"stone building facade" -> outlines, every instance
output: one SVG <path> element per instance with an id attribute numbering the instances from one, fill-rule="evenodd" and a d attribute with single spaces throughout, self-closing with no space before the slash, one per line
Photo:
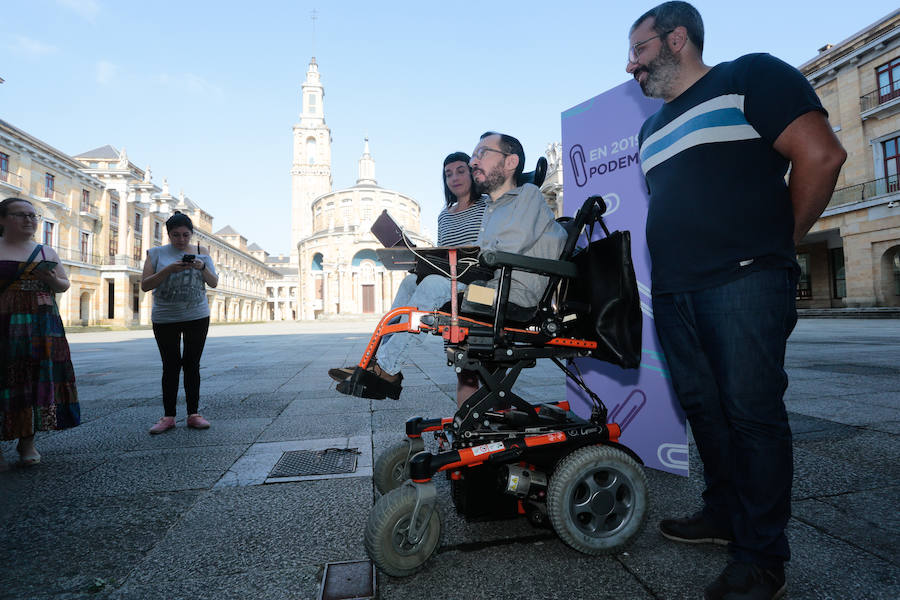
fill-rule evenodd
<path id="1" fill-rule="evenodd" d="M 817 56 L 798 67 L 817 91 L 837 135 L 849 155 L 826 211 L 797 248 L 798 257 L 803 273 L 798 290 L 798 306 L 802 308 L 841 307 L 900 306 L 900 149 L 900 10 L 896 10 L 879 21 L 839 43 L 824 46 Z"/>
<path id="2" fill-rule="evenodd" d="M 298 292 L 299 287 L 297 266 L 290 263 L 290 256 L 279 255 L 267 257 L 266 262 L 267 266 L 280 274 L 280 277 L 271 279 L 266 281 L 267 320 L 276 321 L 293 321 L 299 319 Z"/>
<path id="3" fill-rule="evenodd" d="M 395 293 L 406 272 L 386 270 L 374 252 L 381 245 L 370 232 L 371 223 L 386 209 L 417 245 L 433 245 L 433 241 L 423 236 L 420 227 L 420 207 L 416 200 L 401 193 L 378 186 L 375 176 L 375 162 L 371 155 L 368 138 L 364 141 L 363 156 L 359 159 L 356 185 L 333 192 L 331 173 L 331 132 L 325 122 L 324 90 L 315 57 L 309 64 L 306 79 L 302 86 L 301 121 L 293 127 L 291 264 L 297 274 L 297 319 L 304 320 L 383 313 L 389 308 Z M 284 305 L 276 301 L 272 298 L 272 310 Z"/>
<path id="4" fill-rule="evenodd" d="M 208 290 L 212 322 L 266 320 L 265 281 L 280 277 L 278 271 L 266 265 L 266 252 L 246 246 L 248 241 L 230 228 L 212 233 L 213 217 L 182 193 L 177 197 L 172 195 L 165 179 L 161 187 L 153 183 L 150 169 L 141 169 L 129 160 L 126 151 L 106 146 L 72 157 L 4 121 L 0 121 L 0 196 L 24 198 L 33 203 L 42 217 L 37 241 L 53 246 L 58 252 L 71 281 L 70 289 L 56 297 L 65 326 L 110 326 L 127 327 L 150 324 L 151 294 L 140 291 L 140 281 L 147 248 L 168 243 L 164 222 L 177 209 L 191 217 L 195 227 L 194 241 L 208 247 L 220 276 L 219 287 Z"/>
<path id="5" fill-rule="evenodd" d="M 540 188 L 542 193 L 548 204 L 553 211 L 556 218 L 563 216 L 563 178 L 562 145 L 559 141 L 548 144 L 547 148 L 544 155 L 548 162 L 548 167 L 546 176 Z"/>

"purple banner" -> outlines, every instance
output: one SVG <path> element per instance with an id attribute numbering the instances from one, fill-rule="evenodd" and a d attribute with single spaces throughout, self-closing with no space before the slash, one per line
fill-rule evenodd
<path id="1" fill-rule="evenodd" d="M 636 370 L 627 370 L 595 359 L 578 359 L 574 361 L 589 388 L 600 397 L 609 410 L 609 422 L 618 423 L 622 429 L 620 441 L 636 452 L 647 466 L 680 475 L 688 475 L 688 455 L 685 419 L 674 395 L 668 370 L 655 331 L 650 293 L 650 260 L 646 244 L 645 225 L 649 200 L 639 162 L 638 134 L 643 121 L 658 109 L 662 102 L 644 97 L 636 81 L 629 81 L 572 108 L 562 114 L 564 213 L 572 216 L 590 195 L 602 195 L 607 206 L 605 219 L 610 230 L 627 230 L 631 232 L 633 260 L 639 288 L 643 318 L 642 366 Z M 574 411 L 584 417 L 590 414 L 591 402 L 582 391 L 569 382 L 566 395 Z"/>

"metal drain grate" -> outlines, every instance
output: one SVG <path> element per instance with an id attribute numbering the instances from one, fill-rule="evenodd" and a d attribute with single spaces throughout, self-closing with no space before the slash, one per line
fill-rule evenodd
<path id="1" fill-rule="evenodd" d="M 320 600 L 369 600 L 375 597 L 375 568 L 370 560 L 357 561 L 334 562 L 326 563 L 318 598 Z"/>
<path id="2" fill-rule="evenodd" d="M 356 471 L 357 457 L 361 452 L 356 448 L 330 448 L 322 450 L 305 450 L 284 452 L 270 473 L 269 478 L 307 476 L 352 473 Z"/>

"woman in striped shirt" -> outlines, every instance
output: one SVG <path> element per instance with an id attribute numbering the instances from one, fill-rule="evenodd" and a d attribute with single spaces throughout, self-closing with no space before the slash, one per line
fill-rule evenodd
<path id="1" fill-rule="evenodd" d="M 438 246 L 458 246 L 475 245 L 486 206 L 485 201 L 476 190 L 469 163 L 470 157 L 462 152 L 456 152 L 445 158 L 443 176 L 446 205 L 438 217 Z M 479 382 L 476 372 L 464 370 L 458 373 L 457 402 L 459 408 L 478 388 Z"/>
<path id="2" fill-rule="evenodd" d="M 443 177 L 444 185 L 445 205 L 438 217 L 438 245 L 451 247 L 473 245 L 477 239 L 486 205 L 481 196 L 477 193 L 468 162 L 469 156 L 462 152 L 455 152 L 444 159 Z"/>
<path id="3" fill-rule="evenodd" d="M 469 165 L 470 157 L 463 152 L 455 152 L 445 157 L 443 165 L 443 177 L 445 205 L 438 217 L 438 245 L 450 247 L 475 245 L 486 206 L 485 201 L 477 191 Z M 416 274 L 410 274 L 402 281 L 391 307 L 414 305 L 410 302 L 421 280 Z M 473 393 L 478 389 L 478 378 L 474 372 L 464 371 L 458 374 L 457 401 L 459 406 Z M 329 370 L 329 377 L 340 382 L 352 376 L 355 366 Z M 373 368 L 377 375 L 381 376 L 380 369 L 376 364 Z M 383 341 L 383 345 L 389 344 L 390 340 L 387 336 Z"/>

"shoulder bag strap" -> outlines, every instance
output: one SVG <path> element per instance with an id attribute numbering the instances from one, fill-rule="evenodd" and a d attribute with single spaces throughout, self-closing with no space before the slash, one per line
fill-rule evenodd
<path id="1" fill-rule="evenodd" d="M 10 286 L 19 279 L 24 272 L 28 264 L 30 264 L 35 257 L 42 248 L 42 244 L 37 244 L 30 256 L 25 262 L 21 264 L 15 276 L 6 282 L 0 289 L 0 293 L 3 293 Z"/>

